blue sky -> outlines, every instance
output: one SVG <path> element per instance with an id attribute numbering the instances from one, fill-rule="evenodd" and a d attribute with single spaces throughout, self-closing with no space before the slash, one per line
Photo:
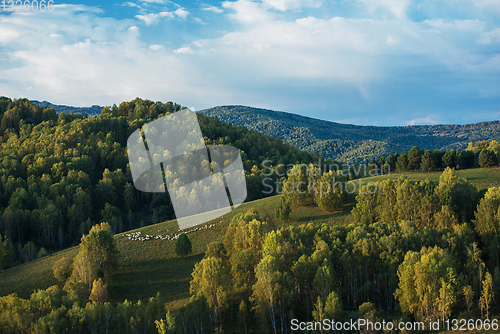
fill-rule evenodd
<path id="1" fill-rule="evenodd" d="M 222 105 L 244 105 L 286 111 L 326 120 L 363 125 L 398 125 L 477 122 L 500 119 L 500 0 L 444 0 L 440 1 L 378 0 L 325 1 L 317 0 L 290 0 L 184 1 L 152 0 L 112 2 L 90 0 L 85 2 L 55 0 L 54 11 L 9 11 L 0 6 L 0 94 L 13 98 L 21 97 L 77 106 L 118 104 L 138 97 L 165 102 L 171 100 L 196 110 Z"/>

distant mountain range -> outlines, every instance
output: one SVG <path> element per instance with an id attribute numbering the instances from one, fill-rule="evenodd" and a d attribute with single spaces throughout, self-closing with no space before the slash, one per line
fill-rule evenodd
<path id="1" fill-rule="evenodd" d="M 63 105 L 59 105 L 53 104 L 47 101 L 42 101 L 42 102 L 35 100 L 31 100 L 31 103 L 40 105 L 42 107 L 52 107 L 58 113 L 71 113 L 69 112 L 77 113 L 81 113 L 83 116 L 87 113 L 89 117 L 96 116 L 101 113 L 103 107 L 97 105 L 93 105 L 90 107 L 76 107 Z"/>
<path id="2" fill-rule="evenodd" d="M 345 162 L 357 162 L 408 150 L 413 146 L 417 146 L 421 149 L 429 149 L 466 148 L 469 142 L 483 140 L 500 140 L 500 121 L 493 121 L 462 125 L 425 125 L 403 126 L 364 126 L 344 124 L 316 119 L 285 112 L 242 106 L 220 106 L 199 111 L 198 112 L 205 115 L 217 118 L 222 121 L 252 129 L 282 140 L 308 152 L 318 153 L 326 157 Z M 91 117 L 99 115 L 104 107 L 96 105 L 89 107 L 77 107 L 62 105 L 56 105 L 46 101 L 30 101 L 43 107 L 52 107 L 58 112 L 87 114 Z"/>
<path id="3" fill-rule="evenodd" d="M 398 152 L 407 151 L 413 146 L 417 146 L 421 149 L 429 149 L 466 148 L 469 142 L 483 140 L 500 140 L 500 121 L 493 121 L 462 125 L 425 125 L 403 126 L 363 126 L 343 124 L 311 118 L 290 113 L 243 106 L 221 106 L 199 111 L 199 113 L 218 118 L 222 121 L 259 131 L 289 143 L 301 149 L 311 152 L 315 152 L 327 157 L 347 162 L 361 161 L 367 159 L 376 158 Z"/>

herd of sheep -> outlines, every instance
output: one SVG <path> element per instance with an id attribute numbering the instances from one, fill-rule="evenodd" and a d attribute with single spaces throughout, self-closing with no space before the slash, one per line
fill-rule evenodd
<path id="1" fill-rule="evenodd" d="M 141 232 L 135 232 L 129 233 L 125 235 L 129 240 L 136 241 L 145 241 L 157 239 L 158 240 L 176 240 L 183 233 L 188 234 L 194 232 L 205 230 L 216 226 L 215 222 L 214 224 L 210 224 L 199 227 L 194 228 L 190 230 L 183 231 L 179 231 L 179 232 L 180 233 L 171 235 L 173 234 L 162 236 L 164 235 L 152 235 L 146 234 L 144 237 Z M 218 222 L 222 224 L 223 221 Z"/>

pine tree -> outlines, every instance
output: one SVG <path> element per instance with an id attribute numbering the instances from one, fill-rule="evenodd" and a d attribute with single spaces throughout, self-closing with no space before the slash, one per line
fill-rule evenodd
<path id="1" fill-rule="evenodd" d="M 408 169 L 411 170 L 418 170 L 420 167 L 421 153 L 420 149 L 416 146 L 415 146 L 410 149 L 410 150 L 408 154 Z"/>
<path id="2" fill-rule="evenodd" d="M 433 170 L 434 165 L 433 160 L 432 151 L 428 150 L 423 154 L 423 155 L 420 166 L 421 171 L 424 172 L 428 172 L 428 173 Z"/>
<path id="3" fill-rule="evenodd" d="M 408 171 L 408 160 L 406 152 L 403 152 L 397 159 L 396 164 L 396 168 L 399 173 Z"/>

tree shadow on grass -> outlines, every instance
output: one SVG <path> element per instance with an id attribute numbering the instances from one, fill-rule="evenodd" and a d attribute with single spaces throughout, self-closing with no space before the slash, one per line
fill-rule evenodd
<path id="1" fill-rule="evenodd" d="M 135 302 L 139 299 L 145 303 L 149 298 L 154 297 L 159 291 L 166 302 L 174 301 L 176 300 L 189 297 L 189 284 L 194 265 L 202 259 L 205 254 L 195 254 L 197 255 L 187 256 L 185 261 L 182 257 L 176 258 L 149 259 L 140 261 L 135 261 L 131 264 L 121 263 L 120 267 L 112 277 L 112 282 L 109 290 L 109 294 L 113 302 L 122 302 L 126 299 Z"/>

